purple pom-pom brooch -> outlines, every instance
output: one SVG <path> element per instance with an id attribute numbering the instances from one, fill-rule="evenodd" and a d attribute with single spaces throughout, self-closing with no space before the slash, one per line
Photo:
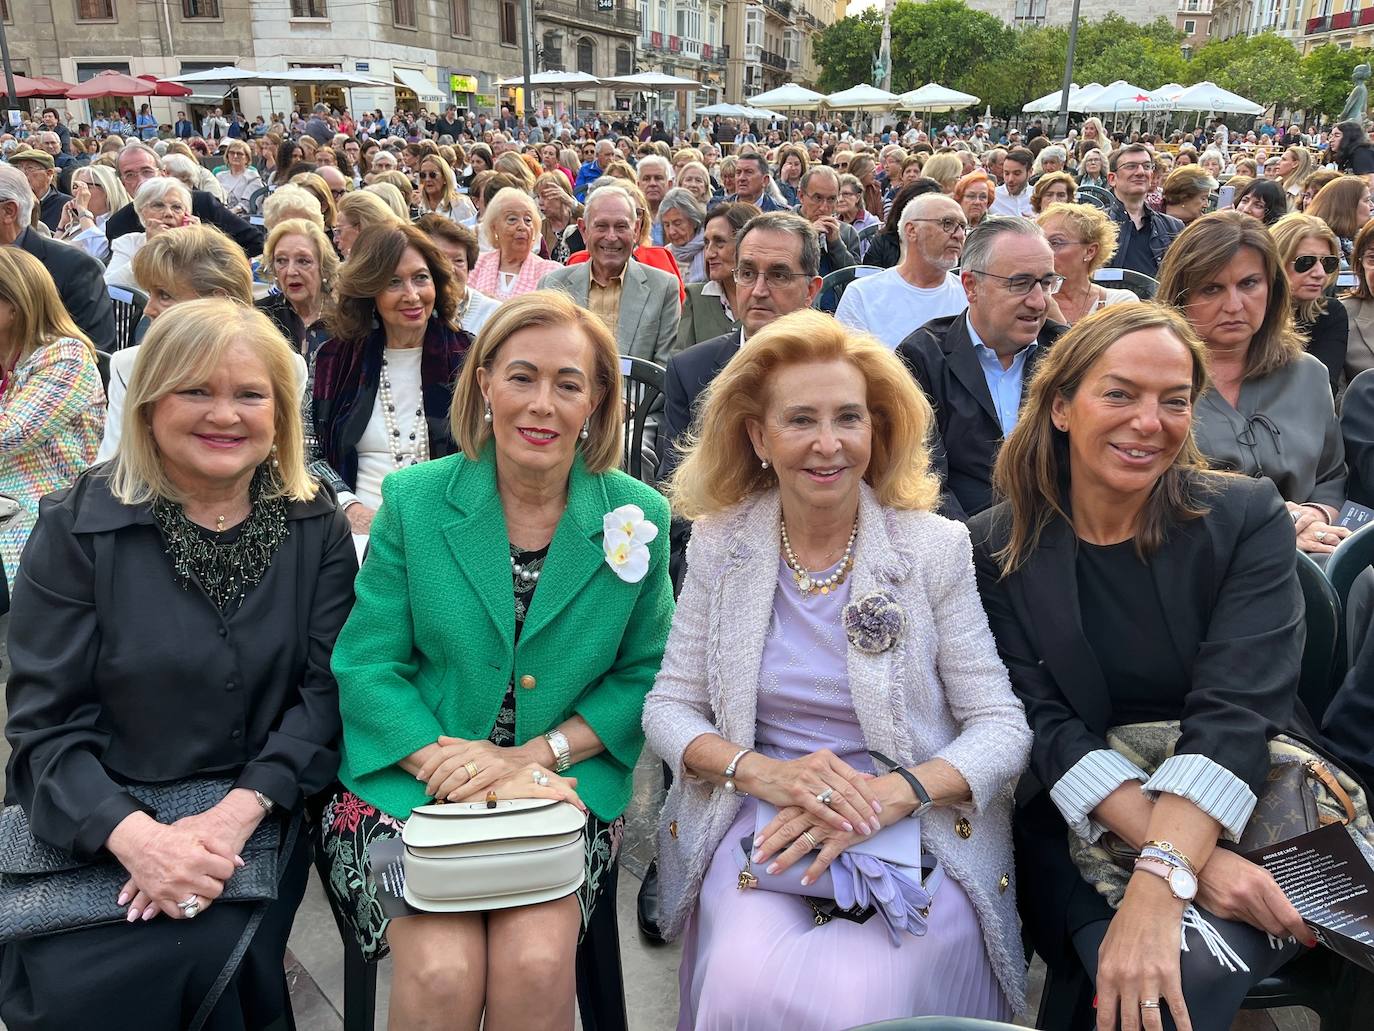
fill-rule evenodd
<path id="1" fill-rule="evenodd" d="M 904 628 L 905 618 L 903 610 L 888 592 L 875 592 L 846 605 L 843 611 L 843 625 L 849 641 L 856 649 L 869 654 L 879 654 L 891 648 Z"/>

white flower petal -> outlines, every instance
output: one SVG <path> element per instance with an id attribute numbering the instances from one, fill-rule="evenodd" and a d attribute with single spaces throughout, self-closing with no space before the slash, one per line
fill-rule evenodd
<path id="1" fill-rule="evenodd" d="M 659 527 L 651 521 L 644 519 L 639 522 L 635 525 L 633 535 L 634 539 L 637 543 L 646 545 L 656 539 L 659 533 Z"/>
<path id="2" fill-rule="evenodd" d="M 612 564 L 612 568 L 621 579 L 629 583 L 636 583 L 643 579 L 647 573 L 650 562 L 650 554 L 647 548 L 638 544 L 632 544 L 629 549 L 627 557 L 623 563 Z"/>
<path id="3" fill-rule="evenodd" d="M 644 512 L 637 506 L 629 504 L 617 508 L 603 517 L 603 532 L 609 532 L 613 529 L 621 529 L 628 535 L 633 535 L 634 526 L 644 518 Z"/>

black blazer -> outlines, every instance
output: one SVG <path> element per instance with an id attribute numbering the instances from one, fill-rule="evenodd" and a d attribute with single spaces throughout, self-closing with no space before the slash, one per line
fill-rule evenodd
<path id="1" fill-rule="evenodd" d="M 992 505 L 993 496 L 991 481 L 992 466 L 1003 437 L 993 400 L 968 330 L 968 312 L 930 321 L 909 335 L 895 351 L 912 372 L 934 408 L 937 426 L 932 440 L 932 464 L 943 480 L 942 513 L 962 521 Z M 1038 338 L 1039 347 L 1027 358 L 1022 387 L 1028 383 L 1040 358 L 1067 327 L 1046 320 Z"/>
<path id="2" fill-rule="evenodd" d="M 115 348 L 116 336 L 113 308 L 104 281 L 104 265 L 80 248 L 43 237 L 30 229 L 26 229 L 15 242 L 16 246 L 37 258 L 51 274 L 63 303 L 73 320 L 101 351 L 111 351 Z"/>
<path id="3" fill-rule="evenodd" d="M 1349 500 L 1368 507 L 1374 507 L 1374 368 L 1361 373 L 1352 380 L 1343 397 L 1340 420 L 1349 472 L 1346 494 Z"/>
<path id="4" fill-rule="evenodd" d="M 253 225 L 232 212 L 213 195 L 204 191 L 192 190 L 192 212 L 201 222 L 214 225 L 235 241 L 249 258 L 259 255 L 262 251 L 265 237 L 262 228 Z M 111 242 L 123 235 L 144 230 L 131 202 L 111 216 L 105 227 L 107 239 Z"/>
<path id="5" fill-rule="evenodd" d="M 1269 770 L 1267 740 L 1282 730 L 1298 729 L 1306 738 L 1314 735 L 1295 700 L 1304 638 L 1304 609 L 1295 566 L 1291 519 L 1274 485 L 1269 480 L 1214 474 L 1192 480 L 1194 491 L 1211 507 L 1208 515 L 1173 527 L 1149 564 L 1161 605 L 1170 615 L 1170 636 L 1157 647 L 1173 650 L 1195 685 L 1180 714 L 1182 733 L 1177 752 L 1204 754 L 1259 792 Z M 1075 535 L 1066 520 L 1055 518 L 1022 568 L 1003 579 L 994 555 L 1006 544 L 1010 531 L 1010 507 L 1004 502 L 969 520 L 978 586 L 1001 655 L 1034 733 L 1030 769 L 1018 790 L 1017 859 L 1022 884 L 1036 887 L 1020 894 L 1023 917 L 1043 956 L 1062 954 L 1075 913 L 1095 911 L 1098 899 L 1068 858 L 1066 826 L 1046 791 L 1089 752 L 1105 748 L 1105 731 L 1114 723 L 1103 673 L 1084 633 L 1078 609 Z"/>
<path id="6" fill-rule="evenodd" d="M 660 480 L 666 482 L 674 470 L 679 458 L 677 448 L 695 418 L 700 396 L 738 350 L 741 342 L 741 330 L 737 328 L 724 334 L 694 345 L 673 356 L 666 365 L 664 412 L 661 437 L 666 442 L 659 470 Z"/>

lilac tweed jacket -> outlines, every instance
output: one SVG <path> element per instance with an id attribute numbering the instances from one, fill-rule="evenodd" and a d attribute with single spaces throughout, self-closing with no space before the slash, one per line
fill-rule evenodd
<path id="1" fill-rule="evenodd" d="M 893 648 L 874 656 L 849 647 L 847 665 L 854 707 L 869 746 L 909 766 L 933 757 L 944 759 L 962 774 L 972 788 L 972 803 L 936 810 L 922 819 L 923 847 L 936 855 L 973 901 L 998 981 L 1014 1010 L 1023 1007 L 1025 967 L 1015 905 L 1011 831 L 1012 790 L 1028 759 L 1032 734 L 999 656 L 975 586 L 970 539 L 965 526 L 934 514 L 884 509 L 863 485 L 851 591 L 855 600 L 879 589 L 891 593 L 906 613 L 906 627 Z M 662 929 L 676 938 L 696 903 L 709 859 L 738 812 L 739 797 L 681 774 L 683 751 L 698 735 L 716 733 L 741 747 L 754 745 L 759 672 L 777 582 L 780 500 L 774 489 L 695 523 L 688 551 L 688 571 L 659 674 L 645 704 L 643 722 L 649 746 L 679 771 L 664 807 L 658 837 Z"/>

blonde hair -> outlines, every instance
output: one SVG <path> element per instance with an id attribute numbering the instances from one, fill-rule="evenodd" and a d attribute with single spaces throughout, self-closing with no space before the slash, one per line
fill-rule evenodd
<path id="1" fill-rule="evenodd" d="M 0 354 L 5 370 L 11 371 L 38 349 L 63 338 L 73 338 L 84 343 L 94 357 L 95 349 L 93 343 L 75 324 L 63 303 L 52 276 L 38 259 L 17 247 L 0 247 L 0 298 L 14 308 L 7 353 Z"/>
<path id="2" fill-rule="evenodd" d="M 337 213 L 331 190 L 323 178 L 314 172 L 301 172 L 291 178 L 288 185 L 297 185 L 315 197 L 319 203 L 325 229 L 332 229 L 336 223 Z"/>
<path id="3" fill-rule="evenodd" d="M 1003 577 L 1015 572 L 1033 554 L 1044 530 L 1056 516 L 1070 521 L 1065 494 L 1070 478 L 1068 434 L 1054 426 L 1053 406 L 1056 399 L 1071 400 L 1092 368 L 1120 338 L 1131 333 L 1156 328 L 1168 331 L 1187 348 L 1193 363 L 1189 400 L 1193 403 L 1208 386 L 1207 348 L 1177 310 L 1151 302 L 1106 307 L 1075 324 L 1037 365 L 1015 428 L 1000 448 L 991 477 L 997 495 L 1007 501 L 1011 514 L 1011 532 L 1007 543 L 996 555 Z M 1137 554 L 1144 559 L 1159 548 L 1172 524 L 1198 517 L 1206 513 L 1192 474 L 1207 469 L 1206 460 L 1190 432 L 1170 468 L 1164 473 L 1146 503 L 1135 539 Z"/>
<path id="4" fill-rule="evenodd" d="M 78 175 L 83 173 L 87 174 L 100 185 L 105 193 L 110 214 L 112 215 L 132 201 L 114 169 L 108 164 L 94 163 L 83 166 L 79 166 L 73 171 L 72 180 L 76 181 Z"/>
<path id="5" fill-rule="evenodd" d="M 379 198 L 392 212 L 398 221 L 409 222 L 409 207 L 406 198 L 396 186 L 389 182 L 379 181 L 365 186 L 362 192 L 371 194 Z"/>
<path id="6" fill-rule="evenodd" d="M 458 202 L 458 197 L 455 177 L 450 165 L 441 154 L 426 154 L 420 159 L 418 171 L 423 171 L 426 163 L 431 163 L 440 175 L 441 192 L 438 205 L 447 205 L 451 210 Z M 429 202 L 422 189 L 422 201 L 428 208 Z M 567 179 L 560 174 L 560 178 Z"/>
<path id="7" fill-rule="evenodd" d="M 276 224 L 265 241 L 262 253 L 262 270 L 276 283 L 274 263 L 275 249 L 285 237 L 293 235 L 301 236 L 307 239 L 315 251 L 321 279 L 321 294 L 327 294 L 338 270 L 339 259 L 324 232 L 317 224 L 305 219 L 289 219 Z"/>
<path id="8" fill-rule="evenodd" d="M 951 152 L 934 154 L 927 159 L 922 167 L 922 175 L 939 183 L 943 192 L 949 195 L 963 174 L 963 163 L 957 154 Z M 853 171 L 857 158 L 850 161 L 850 170 Z"/>
<path id="9" fill-rule="evenodd" d="M 205 382 L 235 344 L 249 347 L 266 368 L 273 396 L 275 465 L 264 462 L 269 480 L 266 496 L 304 502 L 314 497 L 318 487 L 306 469 L 299 387 L 293 349 L 268 317 L 252 307 L 229 300 L 214 298 L 187 302 L 171 308 L 155 321 L 142 342 L 127 389 L 120 446 L 109 473 L 112 493 L 126 505 L 142 505 L 160 498 L 180 503 L 185 500 L 166 473 L 151 428 L 152 411 L 161 399 L 183 388 Z"/>
<path id="10" fill-rule="evenodd" d="M 300 185 L 287 184 L 279 187 L 268 196 L 263 205 L 263 214 L 264 224 L 269 230 L 279 222 L 288 219 L 303 218 L 317 224 L 323 231 L 325 224 L 323 214 L 318 198 L 312 193 Z"/>
<path id="11" fill-rule="evenodd" d="M 934 419 L 930 403 L 896 354 L 867 334 L 856 332 L 824 314 L 807 308 L 780 318 L 749 339 L 706 390 L 696 433 L 690 434 L 668 489 L 675 513 L 691 520 L 723 510 L 776 483 L 773 474 L 760 467 L 749 434 L 748 423 L 762 421 L 770 403 L 770 383 L 777 370 L 794 365 L 843 360 L 856 367 L 865 379 L 873 431 L 871 459 L 864 476 L 882 505 L 898 509 L 931 510 L 939 501 L 939 479 L 931 472 L 928 438 Z"/>
<path id="12" fill-rule="evenodd" d="M 242 152 L 250 163 L 253 158 L 252 148 L 243 139 L 231 139 L 224 148 L 223 153 L 226 160 L 229 154 L 235 152 Z"/>
<path id="13" fill-rule="evenodd" d="M 252 270 L 241 248 L 223 232 L 211 224 L 202 223 L 155 236 L 134 254 L 130 267 L 140 288 L 149 295 L 159 288 L 188 287 L 202 298 L 219 295 L 245 305 L 253 304 Z"/>
<path id="14" fill-rule="evenodd" d="M 527 192 L 533 189 L 535 176 L 521 155 L 513 151 L 506 151 L 496 158 L 493 166 L 494 170 L 507 174 L 517 181 L 520 188 Z"/>
<path id="15" fill-rule="evenodd" d="M 1303 241 L 1312 238 L 1323 240 L 1327 245 L 1332 256 L 1339 258 L 1342 254 L 1339 241 L 1332 229 L 1322 219 L 1309 214 L 1291 213 L 1284 216 L 1268 228 L 1276 244 L 1285 275 Z M 1328 297 L 1324 293 L 1313 300 L 1295 304 L 1294 311 L 1298 322 L 1312 323 L 1326 311 Z M 1339 269 L 1326 277 L 1325 290 L 1335 285 L 1339 273 Z"/>
<path id="16" fill-rule="evenodd" d="M 349 192 L 339 201 L 338 212 L 340 219 L 345 218 L 356 224 L 360 230 L 379 224 L 392 224 L 400 220 L 393 209 L 376 193 L 365 190 Z"/>
<path id="17" fill-rule="evenodd" d="M 577 304 L 562 291 L 536 290 L 507 300 L 488 318 L 466 358 L 456 385 L 449 419 L 454 439 L 467 457 L 476 461 L 493 433 L 485 418 L 485 402 L 476 377 L 479 369 L 491 370 L 500 347 L 517 332 L 534 326 L 545 330 L 568 327 L 581 330 L 592 350 L 592 383 L 601 396 L 590 418 L 587 437 L 580 446 L 587 471 L 597 475 L 618 466 L 624 445 L 624 426 L 620 361 L 615 338 L 599 317 Z"/>
<path id="18" fill-rule="evenodd" d="M 1292 155 L 1296 163 L 1294 169 L 1281 178 L 1281 182 L 1287 192 L 1300 191 L 1306 179 L 1313 169 L 1315 164 L 1312 153 L 1304 146 L 1294 144 L 1284 149 L 1280 155 Z"/>
<path id="19" fill-rule="evenodd" d="M 1098 251 L 1089 268 L 1089 276 L 1101 268 L 1114 256 L 1118 245 L 1118 227 L 1104 211 L 1091 204 L 1062 202 L 1052 204 L 1037 216 L 1036 221 L 1043 229 L 1048 220 L 1055 218 L 1062 219 L 1085 244 L 1097 244 Z"/>

